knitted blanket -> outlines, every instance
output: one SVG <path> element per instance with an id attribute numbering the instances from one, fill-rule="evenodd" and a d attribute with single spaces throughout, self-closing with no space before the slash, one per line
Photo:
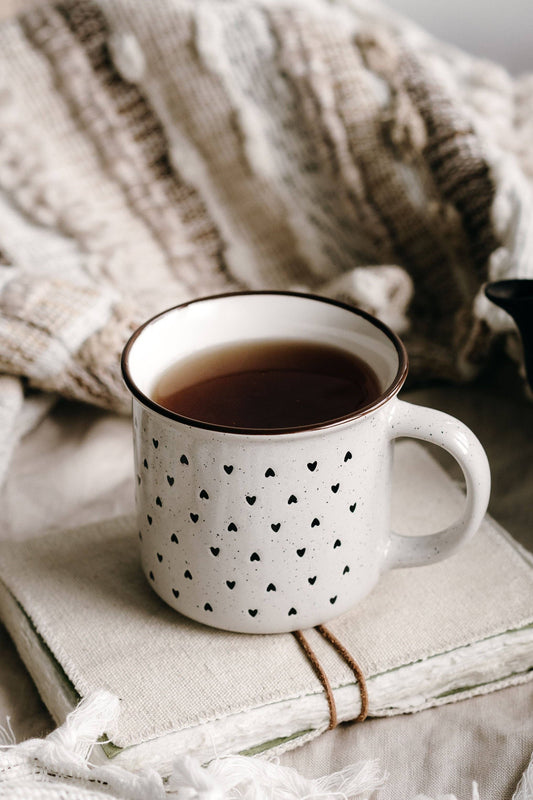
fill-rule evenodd
<path id="1" fill-rule="evenodd" d="M 380 317 L 405 338 L 414 377 L 462 380 L 472 377 L 486 358 L 496 333 L 514 328 L 510 318 L 485 300 L 480 288 L 488 279 L 533 275 L 533 75 L 514 79 L 501 69 L 441 44 L 371 0 L 67 0 L 57 5 L 42 5 L 0 26 L 0 372 L 0 465 L 5 464 L 15 438 L 44 409 L 40 400 L 20 419 L 24 395 L 36 388 L 124 412 L 130 405 L 119 374 L 119 351 L 134 328 L 147 316 L 192 297 L 242 288 L 293 288 L 351 301 Z"/>

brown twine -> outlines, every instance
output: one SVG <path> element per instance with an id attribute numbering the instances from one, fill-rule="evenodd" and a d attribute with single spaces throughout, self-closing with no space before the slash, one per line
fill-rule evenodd
<path id="1" fill-rule="evenodd" d="M 353 671 L 360 690 L 361 704 L 361 710 L 354 722 L 361 722 L 365 720 L 368 714 L 368 692 L 365 678 L 358 664 L 346 648 L 329 629 L 322 625 L 314 627 L 333 647 Z M 329 709 L 330 718 L 328 730 L 335 728 L 338 723 L 337 711 L 332 689 L 328 678 L 316 655 L 301 631 L 297 630 L 292 633 L 304 651 L 324 689 Z"/>

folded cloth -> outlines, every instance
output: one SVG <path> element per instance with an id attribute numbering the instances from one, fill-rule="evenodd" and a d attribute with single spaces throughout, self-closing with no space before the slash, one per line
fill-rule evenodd
<path id="1" fill-rule="evenodd" d="M 112 742 L 96 749 L 95 759 L 117 758 L 115 763 L 134 768 L 150 766 L 167 775 L 176 756 L 190 754 L 204 762 L 218 755 L 288 749 L 309 740 L 329 727 L 329 711 L 322 685 L 296 639 L 290 634 L 259 636 L 226 633 L 189 621 L 165 605 L 150 589 L 139 567 L 136 526 L 131 518 L 120 518 L 23 543 L 5 543 L 0 546 L 0 614 L 52 715 L 60 722 L 80 699 L 103 687 L 121 699 L 120 723 L 106 731 Z M 367 681 L 369 714 L 379 716 L 415 711 L 528 680 L 533 676 L 533 560 L 488 518 L 477 535 L 450 560 L 424 568 L 400 570 L 384 575 L 376 589 L 356 607 L 327 626 L 357 661 Z M 419 444 L 401 443 L 397 448 L 397 478 L 393 518 L 398 529 L 417 535 L 450 522 L 460 511 L 464 496 Z M 361 709 L 361 685 L 340 655 L 313 629 L 304 633 L 330 682 L 340 721 L 356 719 Z"/>

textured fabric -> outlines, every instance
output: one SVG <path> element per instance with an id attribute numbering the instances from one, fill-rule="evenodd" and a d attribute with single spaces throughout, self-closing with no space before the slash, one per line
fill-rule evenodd
<path id="1" fill-rule="evenodd" d="M 405 333 L 414 376 L 469 378 L 485 357 L 494 331 L 514 325 L 479 293 L 486 278 L 531 274 L 531 79 L 513 80 L 499 68 L 440 45 L 417 29 L 364 1 L 234 0 L 159 0 L 149 4 L 120 0 L 69 0 L 56 6 L 41 6 L 0 25 L 0 250 L 1 254 L 0 367 L 9 374 L 26 376 L 32 385 L 113 408 L 125 410 L 128 401 L 118 373 L 118 356 L 127 336 L 145 316 L 192 296 L 238 288 L 302 288 L 355 301 Z"/>
<path id="2" fill-rule="evenodd" d="M 212 630 L 187 620 L 165 606 L 149 588 L 139 566 L 136 529 L 129 519 L 121 519 L 25 543 L 1 545 L 0 577 L 16 602 L 21 605 L 61 666 L 76 694 L 82 697 L 103 686 L 121 698 L 121 726 L 107 732 L 115 745 L 125 748 L 180 731 L 186 735 L 144 749 L 142 756 L 124 751 L 128 763 L 152 764 L 165 770 L 170 756 L 189 750 L 204 761 L 215 753 L 234 752 L 311 727 L 319 731 L 327 727 L 328 713 L 321 686 L 292 635 L 247 636 Z M 383 576 L 377 588 L 353 610 L 328 625 L 359 662 L 368 680 L 370 714 L 374 716 L 416 710 L 531 678 L 533 579 L 531 562 L 488 521 L 475 538 L 450 560 L 422 569 L 400 570 Z M 431 525 L 447 525 L 460 510 L 461 494 L 418 444 L 402 444 L 397 447 L 397 474 L 394 519 L 398 528 L 421 534 Z M 30 628 L 4 589 L 0 601 L 3 616 L 51 712 L 61 720 L 72 703 L 72 690 L 36 652 Z M 354 719 L 360 711 L 359 693 L 352 674 L 341 659 L 312 631 L 306 633 L 335 690 L 340 719 Z M 472 659 L 472 666 L 462 673 L 461 669 Z"/>

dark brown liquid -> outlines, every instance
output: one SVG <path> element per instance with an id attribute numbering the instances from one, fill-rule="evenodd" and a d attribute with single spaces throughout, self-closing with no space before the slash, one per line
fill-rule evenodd
<path id="1" fill-rule="evenodd" d="M 322 423 L 344 417 L 372 403 L 382 393 L 378 379 L 372 368 L 358 357 L 339 348 L 317 343 L 282 340 L 270 340 L 223 346 L 202 352 L 195 356 L 177 363 L 161 376 L 153 393 L 154 400 L 161 406 L 190 419 L 219 426 L 249 429 L 275 429 L 292 428 Z"/>

